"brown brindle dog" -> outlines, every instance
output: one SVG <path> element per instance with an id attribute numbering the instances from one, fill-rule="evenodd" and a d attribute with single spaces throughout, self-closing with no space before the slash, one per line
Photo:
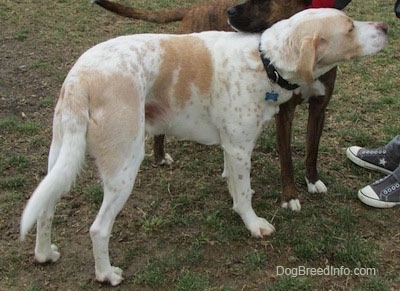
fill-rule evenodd
<path id="1" fill-rule="evenodd" d="M 227 21 L 226 10 L 240 2 L 241 1 L 229 0 L 216 0 L 199 4 L 188 8 L 179 8 L 156 11 L 130 7 L 114 2 L 106 0 L 93 0 L 93 2 L 104 8 L 117 14 L 126 17 L 160 24 L 181 21 L 177 32 L 182 34 L 212 30 L 227 31 L 231 31 L 233 30 Z"/>
<path id="2" fill-rule="evenodd" d="M 237 0 L 214 0 L 192 6 L 188 8 L 179 8 L 156 11 L 131 7 L 107 0 L 93 0 L 93 2 L 104 8 L 117 14 L 126 17 L 160 24 L 181 21 L 177 31 L 182 34 L 212 30 L 225 31 L 233 31 L 227 20 L 227 13 L 228 9 L 243 1 Z M 257 10 L 248 10 L 251 15 L 258 13 L 256 18 L 251 19 L 252 25 L 256 25 L 256 27 L 249 27 L 249 30 L 242 30 L 250 32 L 262 31 L 278 21 L 287 18 L 300 11 L 305 9 L 311 4 L 312 0 L 289 0 L 285 1 L 273 0 L 260 1 L 253 7 Z M 249 8 L 252 4 L 245 8 Z"/>
<path id="3" fill-rule="evenodd" d="M 310 0 L 269 0 L 259 1 L 249 0 L 242 4 L 234 6 L 239 1 L 229 0 L 212 1 L 190 7 L 156 11 L 134 8 L 106 0 L 94 0 L 93 2 L 121 16 L 158 23 L 167 23 L 177 21 L 181 21 L 178 32 L 183 33 L 199 32 L 207 30 L 233 30 L 232 26 L 238 31 L 256 32 L 264 30 L 280 20 L 288 18 L 294 14 L 309 7 L 314 2 Z M 323 193 L 328 190 L 319 177 L 316 164 L 320 139 L 322 133 L 325 117 L 325 111 L 333 92 L 336 75 L 336 67 L 318 79 L 325 85 L 325 96 L 317 96 L 304 100 L 301 95 L 297 95 L 288 102 L 280 105 L 280 113 L 276 115 L 277 133 L 277 146 L 280 158 L 282 186 L 282 206 L 298 212 L 301 208 L 295 183 L 291 151 L 291 144 L 292 124 L 296 106 L 304 102 L 309 102 L 309 113 L 306 142 L 306 179 L 309 193 Z M 171 163 L 172 159 L 164 150 L 164 135 L 154 137 L 154 149 L 155 159 L 158 164 Z M 229 25 L 227 20 L 229 16 Z"/>

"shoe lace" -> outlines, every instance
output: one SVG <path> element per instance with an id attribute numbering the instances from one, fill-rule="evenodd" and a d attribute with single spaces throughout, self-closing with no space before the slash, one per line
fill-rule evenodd
<path id="1" fill-rule="evenodd" d="M 387 195 L 393 191 L 394 191 L 400 188 L 400 183 L 396 181 L 396 183 L 394 183 L 390 184 L 380 191 L 385 195 Z M 372 184 L 374 185 L 379 184 L 381 182 L 386 179 L 392 175 L 388 175 L 384 177 L 380 179 L 379 179 Z"/>
<path id="2" fill-rule="evenodd" d="M 384 177 L 377 180 L 372 184 L 377 184 L 388 178 L 390 175 L 386 175 L 388 176 L 384 176 Z"/>
<path id="3" fill-rule="evenodd" d="M 386 155 L 387 152 L 386 149 L 366 149 L 362 151 L 362 154 L 371 154 L 375 155 L 378 154 L 382 155 Z"/>

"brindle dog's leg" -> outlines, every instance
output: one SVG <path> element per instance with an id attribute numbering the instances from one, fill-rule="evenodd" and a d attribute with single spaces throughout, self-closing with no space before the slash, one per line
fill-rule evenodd
<path id="1" fill-rule="evenodd" d="M 325 85 L 325 96 L 316 96 L 309 99 L 309 112 L 307 129 L 306 148 L 306 159 L 305 163 L 306 171 L 306 179 L 308 187 L 308 191 L 311 193 L 325 193 L 327 190 L 323 182 L 319 180 L 319 176 L 317 168 L 317 162 L 319 145 L 324 125 L 325 119 L 326 108 L 331 98 L 333 93 L 337 70 L 336 67 L 331 70 L 318 79 Z"/>
<path id="2" fill-rule="evenodd" d="M 154 143 L 153 148 L 154 152 L 155 164 L 158 165 L 163 165 L 165 164 L 170 165 L 173 163 L 173 159 L 171 157 L 168 153 L 165 153 L 164 146 L 165 135 L 156 135 L 158 136 L 154 136 Z"/>
<path id="3" fill-rule="evenodd" d="M 301 96 L 296 95 L 286 103 L 281 104 L 279 112 L 275 117 L 276 123 L 277 145 L 281 168 L 281 177 L 282 189 L 281 200 L 283 208 L 289 208 L 294 211 L 300 211 L 300 204 L 298 199 L 297 190 L 295 185 L 291 145 L 292 125 L 296 106 L 302 102 Z"/>

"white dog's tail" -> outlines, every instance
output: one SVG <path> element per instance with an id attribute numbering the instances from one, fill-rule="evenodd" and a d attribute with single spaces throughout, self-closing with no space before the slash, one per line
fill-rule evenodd
<path id="1" fill-rule="evenodd" d="M 53 137 L 49 157 L 48 173 L 33 193 L 23 213 L 21 221 L 20 230 L 21 240 L 23 240 L 28 232 L 32 227 L 43 212 L 54 207 L 63 194 L 69 191 L 77 176 L 84 161 L 86 148 L 87 116 L 87 108 L 79 108 L 77 112 L 70 108 L 75 99 L 82 100 L 82 92 L 79 93 L 68 100 L 67 94 L 62 95 L 57 105 L 53 125 Z M 61 110 L 57 110 L 58 106 Z"/>

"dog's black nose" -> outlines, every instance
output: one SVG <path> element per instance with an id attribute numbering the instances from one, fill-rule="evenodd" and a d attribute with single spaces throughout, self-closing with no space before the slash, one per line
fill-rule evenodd
<path id="1" fill-rule="evenodd" d="M 235 7 L 231 7 L 227 9 L 227 12 L 228 16 L 235 16 L 237 13 L 237 11 Z"/>

